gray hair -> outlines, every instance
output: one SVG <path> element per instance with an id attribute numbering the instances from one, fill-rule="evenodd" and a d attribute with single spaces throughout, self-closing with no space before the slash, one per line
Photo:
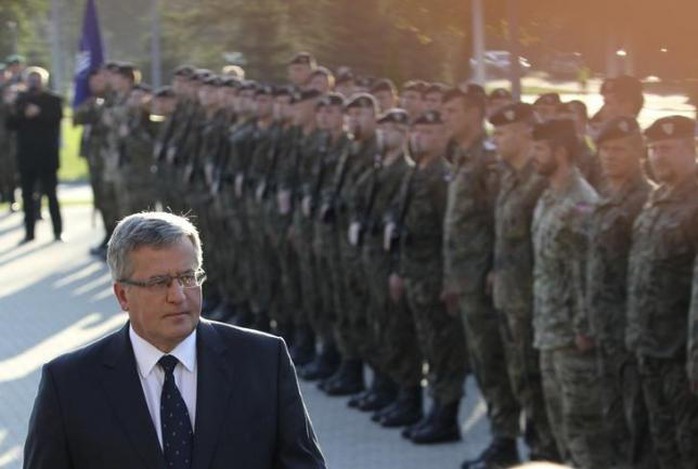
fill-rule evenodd
<path id="1" fill-rule="evenodd" d="M 200 237 L 197 229 L 186 217 L 164 212 L 142 212 L 127 216 L 118 223 L 108 243 L 107 261 L 113 281 L 117 281 L 127 278 L 133 273 L 129 255 L 135 250 L 144 246 L 163 248 L 172 246 L 180 241 L 183 237 L 187 237 L 192 243 L 196 252 L 197 268 L 202 266 L 203 260 Z"/>

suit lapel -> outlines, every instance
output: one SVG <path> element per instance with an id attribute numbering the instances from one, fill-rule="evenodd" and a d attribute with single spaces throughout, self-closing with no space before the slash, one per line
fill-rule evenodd
<path id="1" fill-rule="evenodd" d="M 221 433 L 222 424 L 230 414 L 227 410 L 233 396 L 232 375 L 232 366 L 233 358 L 226 355 L 226 347 L 213 326 L 205 320 L 201 320 L 197 330 L 197 397 L 193 461 L 192 469 L 205 469 L 209 466 Z"/>
<path id="2" fill-rule="evenodd" d="M 114 409 L 115 418 L 123 428 L 127 437 L 142 460 L 146 463 L 143 467 L 150 468 L 164 468 L 165 462 L 149 411 L 138 375 L 136 362 L 128 334 L 129 323 L 114 335 L 112 342 L 106 349 L 103 362 L 102 375 L 105 392 Z"/>

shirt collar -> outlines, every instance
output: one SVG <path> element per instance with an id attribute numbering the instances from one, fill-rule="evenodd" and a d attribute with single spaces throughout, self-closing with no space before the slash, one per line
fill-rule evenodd
<path id="1" fill-rule="evenodd" d="M 161 351 L 137 334 L 131 325 L 129 325 L 129 335 L 132 345 L 139 373 L 142 378 L 147 378 L 157 364 L 161 357 L 168 354 Z M 193 372 L 196 367 L 196 328 L 194 331 L 175 347 L 169 354 L 176 357 L 180 362 L 189 372 Z"/>

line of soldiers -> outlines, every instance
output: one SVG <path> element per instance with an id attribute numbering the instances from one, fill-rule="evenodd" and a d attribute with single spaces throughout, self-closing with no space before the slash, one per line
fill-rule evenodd
<path id="1" fill-rule="evenodd" d="M 589 122 L 583 102 L 562 103 L 558 94 L 544 94 L 532 105 L 514 101 L 505 89 L 486 94 L 478 85 L 455 87 L 410 80 L 400 93 L 389 79 L 365 81 L 342 69 L 335 75 L 302 52 L 288 63 L 289 86 L 272 86 L 244 79 L 238 68 L 221 75 L 184 65 L 174 70 L 172 86 L 153 91 L 137 82 L 137 70 L 130 64 L 110 63 L 91 75 L 92 97 L 74 116 L 85 128 L 83 151 L 89 162 L 95 198 L 107 231 L 100 255 L 118 218 L 128 213 L 156 206 L 196 216 L 207 261 L 205 316 L 280 334 L 287 340 L 300 378 L 315 381 L 329 396 L 351 396 L 348 406 L 372 413 L 371 419 L 386 428 L 401 427 L 403 437 L 418 445 L 461 440 L 458 412 L 467 375 L 473 375 L 487 405 L 493 440 L 477 459 L 463 462 L 464 469 L 509 467 L 521 459 L 515 440 L 523 436 L 533 460 L 565 461 L 578 468 L 694 468 L 698 466 L 698 370 L 695 339 L 698 290 L 694 272 L 698 234 L 698 186 L 695 169 L 694 120 L 678 116 L 663 117 L 643 132 L 635 120 L 644 103 L 640 81 L 626 76 L 605 80 L 602 90 L 605 105 Z M 422 409 L 425 385 L 431 398 L 427 412 Z M 372 370 L 370 386 L 364 382 L 366 365 Z"/>

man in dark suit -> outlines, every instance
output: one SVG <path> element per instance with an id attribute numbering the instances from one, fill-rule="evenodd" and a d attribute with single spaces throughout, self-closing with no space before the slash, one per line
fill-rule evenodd
<path id="1" fill-rule="evenodd" d="M 325 463 L 304 406 L 285 343 L 277 337 L 200 319 L 203 280 L 201 247 L 197 230 L 187 219 L 167 213 L 150 212 L 131 215 L 122 220 L 114 231 L 108 247 L 108 262 L 114 282 L 114 292 L 123 310 L 128 312 L 129 321 L 122 329 L 82 349 L 57 358 L 44 367 L 25 446 L 24 465 L 25 469 L 136 468 L 214 469 L 219 468 L 263 469 L 325 469 Z"/>
<path id="2" fill-rule="evenodd" d="M 47 196 L 55 240 L 62 241 L 62 221 L 56 192 L 59 161 L 60 128 L 62 117 L 62 98 L 44 89 L 48 80 L 48 71 L 38 67 L 31 67 L 25 70 L 27 91 L 19 95 L 6 120 L 7 129 L 16 130 L 17 142 L 17 157 L 21 183 L 25 220 L 25 237 L 22 243 L 34 240 L 34 229 L 36 217 L 35 208 L 35 193 L 39 182 L 41 192 Z"/>

